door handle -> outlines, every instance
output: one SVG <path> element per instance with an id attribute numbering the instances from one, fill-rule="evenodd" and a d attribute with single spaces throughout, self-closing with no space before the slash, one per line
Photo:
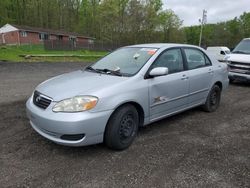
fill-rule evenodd
<path id="1" fill-rule="evenodd" d="M 211 69 L 209 69 L 208 73 L 211 74 L 213 74 L 215 72 Z"/>
<path id="2" fill-rule="evenodd" d="M 182 75 L 181 81 L 182 80 L 187 80 L 189 77 L 185 75 Z"/>

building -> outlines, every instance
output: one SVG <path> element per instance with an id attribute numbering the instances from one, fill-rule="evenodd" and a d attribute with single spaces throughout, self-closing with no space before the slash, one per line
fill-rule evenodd
<path id="1" fill-rule="evenodd" d="M 32 44 L 43 44 L 45 40 L 46 41 L 70 41 L 75 45 L 76 43 L 80 43 L 88 45 L 89 44 L 93 44 L 95 38 L 83 36 L 76 33 L 67 32 L 56 30 L 40 28 L 31 27 L 27 26 L 20 26 L 11 24 L 7 24 L 0 28 L 0 45 L 2 44 L 11 45 Z"/>

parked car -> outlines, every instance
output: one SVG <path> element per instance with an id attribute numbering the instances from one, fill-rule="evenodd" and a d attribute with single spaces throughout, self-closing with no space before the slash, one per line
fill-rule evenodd
<path id="1" fill-rule="evenodd" d="M 230 54 L 230 49 L 228 47 L 220 46 L 215 46 L 211 47 L 207 47 L 208 54 L 209 52 L 210 54 L 215 56 L 215 57 L 218 61 L 223 62 L 226 56 L 226 55 Z"/>
<path id="2" fill-rule="evenodd" d="M 85 69 L 61 75 L 48 80 L 40 84 L 26 103 L 28 117 L 33 128 L 40 134 L 46 138 L 60 144 L 71 146 L 82 146 L 104 142 L 109 147 L 113 149 L 121 150 L 130 146 L 137 134 L 139 126 L 143 126 L 167 117 L 198 106 L 202 106 L 205 111 L 212 112 L 216 110 L 220 104 L 221 92 L 228 87 L 228 75 L 227 64 L 223 64 L 208 56 L 204 50 L 196 46 L 177 44 L 143 44 L 120 48 Z"/>
<path id="3" fill-rule="evenodd" d="M 230 55 L 225 56 L 225 60 L 228 64 L 229 70 L 229 76 L 230 82 L 232 82 L 236 80 L 243 81 L 250 81 L 250 38 L 245 38 L 237 45 Z"/>

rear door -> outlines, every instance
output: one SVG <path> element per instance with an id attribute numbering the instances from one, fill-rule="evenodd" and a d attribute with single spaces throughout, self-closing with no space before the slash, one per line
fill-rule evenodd
<path id="1" fill-rule="evenodd" d="M 149 70 L 149 71 L 157 67 L 167 67 L 169 70 L 169 74 L 165 76 L 154 77 L 149 79 L 150 113 L 151 121 L 157 120 L 157 119 L 165 116 L 166 115 L 187 107 L 188 103 L 188 94 L 189 84 L 188 75 L 188 71 L 185 71 L 183 57 L 180 48 L 175 48 L 167 50 L 160 55 L 152 65 Z"/>
<path id="2" fill-rule="evenodd" d="M 214 72 L 211 61 L 205 54 L 205 53 L 200 50 L 196 48 L 183 48 L 188 69 L 189 75 L 189 105 L 192 106 L 202 103 L 205 101 L 209 91 L 211 83 L 213 78 Z"/>

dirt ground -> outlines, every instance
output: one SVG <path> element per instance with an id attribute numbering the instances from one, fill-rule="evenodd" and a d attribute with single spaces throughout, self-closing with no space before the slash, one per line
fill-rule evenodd
<path id="1" fill-rule="evenodd" d="M 25 113 L 25 103 L 37 84 L 50 77 L 84 67 L 85 63 L 0 63 L 0 187 L 118 187 L 227 187 L 250 187 L 250 84 L 232 84 L 223 95 L 220 108 L 214 113 L 206 113 L 197 108 L 152 124 L 140 130 L 138 137 L 130 148 L 121 152 L 115 152 L 108 149 L 102 144 L 87 147 L 73 148 L 57 145 L 38 135 L 30 126 Z"/>

